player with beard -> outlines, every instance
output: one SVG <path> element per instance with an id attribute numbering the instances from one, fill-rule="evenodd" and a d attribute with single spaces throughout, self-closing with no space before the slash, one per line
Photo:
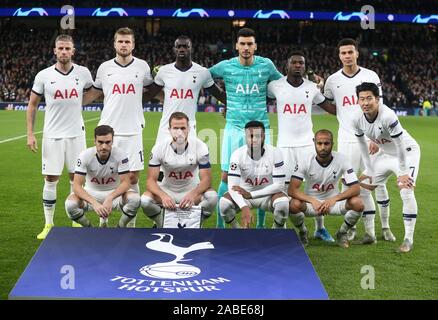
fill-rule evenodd
<path id="1" fill-rule="evenodd" d="M 135 48 L 135 39 L 133 30 L 129 28 L 119 28 L 114 35 L 114 46 L 116 53 L 116 57 L 101 64 L 97 71 L 96 79 L 92 89 L 84 96 L 84 105 L 88 104 L 103 95 L 104 97 L 104 108 L 101 114 L 99 125 L 110 125 L 114 130 L 114 145 L 124 151 L 128 155 L 130 167 L 130 172 L 131 190 L 139 194 L 138 180 L 140 171 L 144 169 L 144 156 L 142 132 L 145 124 L 142 100 L 144 87 L 149 86 L 153 81 L 149 66 L 146 61 L 133 56 L 133 51 Z M 130 222 L 129 227 L 135 227 L 135 218 Z M 103 226 L 108 222 L 103 219 L 100 224 Z"/>
<path id="2" fill-rule="evenodd" d="M 80 152 L 86 148 L 85 130 L 82 112 L 83 93 L 93 85 L 92 77 L 90 72 L 87 68 L 73 63 L 72 58 L 75 52 L 74 43 L 72 37 L 68 35 L 61 35 L 56 38 L 54 52 L 57 60 L 56 64 L 41 71 L 36 75 L 28 105 L 27 114 L 27 145 L 31 151 L 37 152 L 38 147 L 34 132 L 34 127 L 37 109 L 43 94 L 46 104 L 42 145 L 42 173 L 45 177 L 43 191 L 43 204 L 45 220 L 44 230 L 37 235 L 37 239 L 45 239 L 48 233 L 54 224 L 54 215 L 57 196 L 57 184 L 65 165 L 68 171 L 72 190 L 76 161 Z M 79 226 L 73 222 L 73 226 Z"/>
<path id="3" fill-rule="evenodd" d="M 195 205 L 202 207 L 202 222 L 210 216 L 217 203 L 217 192 L 211 188 L 212 174 L 208 148 L 206 144 L 196 137 L 190 137 L 189 117 L 181 112 L 174 112 L 169 119 L 169 129 L 171 137 L 156 144 L 153 148 L 150 156 L 146 187 L 147 191 L 141 196 L 141 205 L 145 214 L 160 228 L 163 223 L 162 207 L 175 210 L 178 206 L 182 209 L 188 209 Z M 164 176 L 163 180 L 159 183 L 160 166 Z"/>

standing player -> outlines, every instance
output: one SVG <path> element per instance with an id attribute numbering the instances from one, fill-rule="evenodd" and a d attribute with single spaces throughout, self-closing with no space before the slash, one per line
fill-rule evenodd
<path id="1" fill-rule="evenodd" d="M 115 130 L 114 141 L 114 146 L 118 147 L 127 153 L 130 165 L 130 172 L 131 190 L 139 194 L 138 180 L 139 172 L 144 169 L 144 157 L 142 133 L 145 123 L 143 112 L 142 96 L 144 87 L 149 85 L 153 82 L 147 62 L 132 55 L 135 45 L 134 31 L 129 28 L 119 28 L 114 35 L 114 46 L 116 53 L 116 58 L 107 61 L 101 64 L 97 71 L 96 79 L 92 89 L 85 95 L 84 104 L 90 103 L 102 95 L 104 95 L 104 106 L 99 123 L 99 125 L 109 125 Z M 135 219 L 133 219 L 129 226 L 135 227 Z M 104 220 L 100 223 L 106 223 Z"/>
<path id="2" fill-rule="evenodd" d="M 145 214 L 154 221 L 157 226 L 161 228 L 163 221 L 161 211 L 161 206 L 170 209 L 174 209 L 178 206 L 184 210 L 196 205 L 202 206 L 202 221 L 209 217 L 217 204 L 217 193 L 211 187 L 212 175 L 208 148 L 206 144 L 196 137 L 190 137 L 189 117 L 184 113 L 176 112 L 170 115 L 168 129 L 172 137 L 158 143 L 153 147 L 150 159 L 146 187 L 147 191 L 141 196 L 141 205 Z M 161 166 L 164 174 L 163 182 L 158 181 Z"/>
<path id="3" fill-rule="evenodd" d="M 353 118 L 353 127 L 358 138 L 366 169 L 363 175 L 362 190 L 361 194 L 365 205 L 365 212 L 374 210 L 374 203 L 371 196 L 371 191 L 380 185 L 385 184 L 390 175 L 396 174 L 401 197 L 403 204 L 403 215 L 405 230 L 404 240 L 399 248 L 399 252 L 407 252 L 411 250 L 413 245 L 413 237 L 418 209 L 414 192 L 415 182 L 419 171 L 420 155 L 420 149 L 417 143 L 401 125 L 395 112 L 379 101 L 379 87 L 373 83 L 363 83 L 357 87 L 357 94 L 362 111 L 356 112 Z M 365 136 L 378 144 L 381 150 L 373 156 L 372 163 L 367 150 Z M 366 224 L 366 234 L 371 241 L 375 242 L 374 225 L 374 220 L 371 224 Z M 368 178 L 370 183 L 365 183 Z"/>
<path id="4" fill-rule="evenodd" d="M 160 67 L 158 72 L 154 78 L 154 83 L 146 89 L 148 89 L 145 99 L 147 101 L 154 97 L 157 93 L 164 89 L 164 96 L 163 113 L 161 118 L 157 137 L 156 144 L 165 140 L 171 138 L 168 126 L 170 115 L 176 112 L 184 112 L 189 118 L 190 133 L 191 137 L 196 137 L 196 120 L 195 115 L 197 111 L 197 104 L 200 91 L 202 88 L 206 88 L 216 97 L 225 104 L 226 98 L 224 92 L 216 85 L 207 69 L 192 61 L 192 44 L 190 39 L 186 36 L 180 36 L 175 40 L 174 47 L 174 51 L 177 61 Z"/>
<path id="5" fill-rule="evenodd" d="M 71 187 L 72 188 L 75 165 L 79 153 L 86 148 L 85 131 L 82 115 L 82 107 L 83 93 L 92 86 L 92 77 L 90 71 L 85 67 L 74 64 L 72 60 L 75 50 L 72 37 L 68 35 L 59 35 L 55 41 L 54 53 L 57 60 L 56 64 L 41 71 L 36 76 L 28 104 L 27 115 L 27 145 L 33 152 L 37 152 L 37 143 L 34 133 L 34 126 L 37 108 L 41 98 L 44 94 L 46 104 L 42 145 L 42 173 L 45 177 L 43 191 L 43 202 L 45 221 L 45 226 L 41 233 L 37 235 L 37 239 L 45 239 L 48 233 L 54 224 L 53 220 L 57 196 L 57 183 L 65 165 L 69 173 Z"/>
<path id="6" fill-rule="evenodd" d="M 221 163 L 222 175 L 218 193 L 219 199 L 228 189 L 227 180 L 227 174 L 229 167 L 229 160 L 232 152 L 244 144 L 245 138 L 245 134 L 244 125 L 250 121 L 256 120 L 262 122 L 266 129 L 266 143 L 270 143 L 270 131 L 269 120 L 266 108 L 266 99 L 268 82 L 279 79 L 282 75 L 276 68 L 270 59 L 254 55 L 257 48 L 255 33 L 252 29 L 247 28 L 243 28 L 238 31 L 236 46 L 239 56 L 231 59 L 222 61 L 209 69 L 213 78 L 222 78 L 225 83 L 225 87 L 227 95 L 227 102 L 226 123 L 221 151 Z M 257 228 L 263 228 L 265 215 L 263 210 L 258 209 Z M 217 211 L 217 227 L 224 228 L 224 224 L 220 214 L 220 209 L 218 206 Z"/>
<path id="7" fill-rule="evenodd" d="M 270 82 L 268 86 L 268 97 L 277 100 L 278 132 L 277 146 L 282 153 L 285 164 L 286 180 L 286 184 L 289 184 L 294 168 L 301 167 L 300 161 L 307 159 L 309 154 L 314 154 L 315 150 L 313 139 L 313 125 L 311 116 L 313 104 L 318 105 L 331 114 L 336 114 L 336 107 L 326 100 L 315 83 L 303 78 L 304 73 L 306 68 L 304 55 L 300 52 L 293 52 L 288 61 L 288 67 L 287 76 L 281 78 L 277 80 Z M 325 241 L 335 241 L 324 226 L 324 218 L 322 214 L 315 217 L 316 226 L 314 236 Z"/>
<path id="8" fill-rule="evenodd" d="M 278 149 L 270 145 L 265 145 L 265 128 L 262 122 L 256 121 L 250 121 L 245 125 L 246 144 L 234 151 L 231 157 L 228 177 L 229 179 L 229 189 L 220 200 L 220 208 L 222 216 L 225 222 L 235 228 L 240 228 L 239 224 L 236 220 L 236 212 L 239 208 L 242 212 L 242 220 L 243 228 L 250 227 L 252 220 L 250 209 L 254 207 L 259 208 L 273 212 L 273 224 L 272 228 L 285 228 L 289 207 L 289 200 L 284 191 L 285 176 L 284 169 L 284 162 L 282 158 L 281 153 Z"/>
<path id="9" fill-rule="evenodd" d="M 379 87 L 380 95 L 382 95 L 380 79 L 374 71 L 358 66 L 357 61 L 359 56 L 358 43 L 353 39 L 347 38 L 341 40 L 338 44 L 339 57 L 343 66 L 340 70 L 328 77 L 324 89 L 324 93 L 325 97 L 335 102 L 337 111 L 336 113 L 339 122 L 338 139 L 338 151 L 346 155 L 356 173 L 364 168 L 357 139 L 354 135 L 354 131 L 352 127 L 352 117 L 354 113 L 360 109 L 357 102 L 356 90 L 356 86 L 364 82 L 373 82 Z M 382 227 L 382 233 L 385 240 L 390 241 L 396 241 L 389 227 L 389 195 L 385 185 L 380 185 L 376 190 L 376 199 L 378 203 L 381 217 Z M 374 217 L 375 211 L 363 214 L 364 224 L 374 221 Z M 353 239 L 356 232 L 356 228 L 352 228 L 349 233 L 349 240 Z M 370 145 L 370 153 L 376 152 L 377 146 L 371 142 Z"/>
<path id="10" fill-rule="evenodd" d="M 75 172 L 73 192 L 67 199 L 65 203 L 65 208 L 68 216 L 73 220 L 85 227 L 91 227 L 91 223 L 85 215 L 86 211 L 94 210 L 101 218 L 107 219 L 114 208 L 123 212 L 118 223 L 118 227 L 125 227 L 135 217 L 140 204 L 140 195 L 134 192 L 128 191 L 130 187 L 129 170 L 129 160 L 124 152 L 116 147 L 112 147 L 114 132 L 110 126 L 102 125 L 95 128 L 94 132 L 95 142 L 95 146 L 85 150 L 79 155 Z"/>
<path id="11" fill-rule="evenodd" d="M 293 223 L 299 230 L 300 239 L 305 246 L 308 242 L 307 231 L 304 222 L 304 215 L 311 216 L 329 214 L 344 215 L 344 221 L 336 235 L 337 244 L 345 248 L 349 247 L 347 232 L 353 227 L 361 217 L 364 207 L 362 199 L 359 197 L 360 189 L 356 174 L 343 153 L 332 152 L 333 142 L 333 134 L 329 131 L 324 129 L 319 131 L 315 134 L 314 141 L 314 145 L 316 152 L 307 156 L 303 162 L 295 169 L 290 182 L 288 193 L 292 198 L 290 209 L 290 216 Z M 338 186 L 341 179 L 350 187 L 341 193 Z M 300 190 L 301 183 L 305 179 L 306 181 L 304 191 Z"/>

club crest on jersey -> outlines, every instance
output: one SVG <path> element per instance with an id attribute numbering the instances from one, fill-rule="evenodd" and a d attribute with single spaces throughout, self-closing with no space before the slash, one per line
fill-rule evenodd
<path id="1" fill-rule="evenodd" d="M 256 177 L 253 181 L 251 178 L 247 178 L 244 182 L 253 186 L 258 186 L 264 184 L 269 183 L 269 180 L 265 177 L 261 178 Z"/>
<path id="2" fill-rule="evenodd" d="M 258 93 L 258 94 L 260 93 L 257 84 L 253 84 L 251 88 L 249 84 L 246 84 L 245 86 L 241 84 L 238 84 L 236 88 L 236 93 L 249 94 Z"/>
<path id="3" fill-rule="evenodd" d="M 93 177 L 90 181 L 99 185 L 106 184 L 114 183 L 116 182 L 114 178 L 110 177 L 106 179 L 104 178 L 106 177 L 99 178 Z"/>
<path id="4" fill-rule="evenodd" d="M 302 113 L 306 114 L 307 112 L 305 105 L 303 104 L 298 105 L 294 103 L 293 105 L 287 104 L 286 103 L 283 109 L 283 113 L 298 114 Z"/>
<path id="5" fill-rule="evenodd" d="M 59 90 L 56 90 L 54 97 L 54 99 L 65 99 L 78 98 L 78 93 L 76 89 L 74 88 L 70 91 L 67 89 L 66 89 L 62 91 L 58 89 Z"/>
<path id="6" fill-rule="evenodd" d="M 113 87 L 112 94 L 117 94 L 115 93 L 122 94 L 127 94 L 131 93 L 135 94 L 136 93 L 135 88 L 133 84 L 130 84 L 128 85 L 124 83 L 119 85 L 119 84 L 115 83 Z"/>
<path id="7" fill-rule="evenodd" d="M 334 185 L 332 184 L 325 185 L 323 184 L 314 184 L 311 188 L 319 192 L 327 192 L 334 189 Z"/>
<path id="8" fill-rule="evenodd" d="M 193 178 L 193 175 L 191 171 L 181 172 L 170 171 L 168 178 L 173 178 L 177 180 L 183 180 Z"/>
<path id="9" fill-rule="evenodd" d="M 182 89 L 172 89 L 170 96 L 170 98 L 181 99 L 194 99 L 193 93 L 191 89 L 186 90 Z"/>

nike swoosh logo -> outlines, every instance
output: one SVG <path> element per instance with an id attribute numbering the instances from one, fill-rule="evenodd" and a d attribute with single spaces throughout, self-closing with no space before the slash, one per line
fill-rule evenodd
<path id="1" fill-rule="evenodd" d="M 111 76 L 113 74 L 107 74 L 107 76 Z"/>
<path id="2" fill-rule="evenodd" d="M 51 81 L 51 85 L 52 84 L 56 83 L 56 81 Z"/>

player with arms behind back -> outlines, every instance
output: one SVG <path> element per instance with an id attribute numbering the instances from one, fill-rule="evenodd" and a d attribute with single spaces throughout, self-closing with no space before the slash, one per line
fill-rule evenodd
<path id="1" fill-rule="evenodd" d="M 380 95 L 382 95 L 381 82 L 377 74 L 373 71 L 358 65 L 357 61 L 359 57 L 358 44 L 354 39 L 346 38 L 338 42 L 339 59 L 342 63 L 343 67 L 335 73 L 328 77 L 324 89 L 324 95 L 329 99 L 334 101 L 336 105 L 337 112 L 336 112 L 339 124 L 338 137 L 338 151 L 346 155 L 356 173 L 364 169 L 364 165 L 361 156 L 357 139 L 354 135 L 354 131 L 352 127 L 352 119 L 354 112 L 360 110 L 357 99 L 356 92 L 356 86 L 364 82 L 374 82 L 379 88 Z M 390 241 L 395 241 L 395 238 L 390 229 L 389 224 L 389 195 L 385 185 L 380 185 L 376 190 L 376 199 L 378 203 L 382 226 L 382 233 L 385 240 Z M 375 211 L 370 211 L 363 214 L 364 224 L 374 223 L 374 219 Z M 349 240 L 354 239 L 356 232 L 356 228 L 351 228 L 349 232 Z M 370 152 L 375 153 L 378 149 L 377 145 L 370 141 Z M 370 239 L 366 237 L 362 241 L 364 244 L 369 243 L 373 243 L 375 239 Z"/>
<path id="2" fill-rule="evenodd" d="M 104 108 L 101 114 L 99 125 L 110 125 L 114 130 L 114 146 L 119 147 L 127 153 L 129 160 L 130 168 L 131 190 L 139 194 L 138 180 L 139 174 L 144 168 L 144 157 L 142 131 L 145 125 L 142 100 L 144 87 L 149 85 L 153 82 L 149 66 L 146 61 L 133 56 L 132 52 L 135 48 L 135 38 L 133 30 L 129 28 L 120 28 L 115 32 L 114 39 L 114 46 L 116 53 L 116 57 L 103 63 L 99 66 L 93 88 L 85 95 L 84 104 L 90 103 L 102 95 L 104 95 Z M 128 226 L 135 227 L 135 217 Z M 100 221 L 102 225 L 107 223 L 104 219 Z"/>
<path id="3" fill-rule="evenodd" d="M 209 90 L 213 95 L 224 103 L 226 102 L 226 97 L 224 92 L 216 85 L 207 69 L 192 61 L 192 43 L 189 37 L 181 35 L 175 41 L 173 50 L 177 61 L 160 67 L 154 79 L 154 83 L 148 87 L 144 98 L 147 102 L 156 95 L 159 91 L 164 90 L 164 98 L 163 111 L 157 135 L 156 144 L 165 140 L 171 138 L 168 126 L 170 116 L 175 112 L 183 112 L 189 117 L 190 133 L 191 137 L 196 137 L 196 119 L 195 115 L 197 111 L 199 94 L 202 88 Z"/>
<path id="4" fill-rule="evenodd" d="M 306 67 L 304 54 L 298 51 L 292 52 L 288 60 L 287 76 L 281 78 L 277 80 L 270 82 L 268 86 L 268 97 L 277 100 L 278 134 L 277 146 L 281 152 L 285 163 L 286 173 L 286 184 L 289 184 L 290 178 L 296 166 L 300 166 L 299 162 L 307 159 L 309 154 L 314 154 L 315 150 L 313 141 L 312 104 L 318 105 L 331 114 L 336 114 L 336 107 L 332 104 L 324 97 L 315 83 L 303 78 Z M 333 242 L 334 240 L 324 225 L 324 215 L 316 215 L 315 220 L 316 226 L 314 236 L 325 241 Z"/>
<path id="5" fill-rule="evenodd" d="M 56 64 L 41 71 L 36 75 L 28 105 L 27 114 L 27 145 L 34 153 L 38 149 L 34 131 L 34 127 L 37 108 L 43 94 L 46 104 L 42 145 L 42 173 L 45 177 L 43 191 L 43 204 L 45 220 L 45 226 L 41 233 L 37 235 L 37 239 L 45 239 L 48 233 L 54 224 L 54 215 L 57 196 L 57 183 L 65 165 L 68 171 L 72 190 L 74 172 L 77 158 L 80 152 L 86 148 L 85 130 L 82 112 L 83 93 L 92 86 L 93 80 L 90 72 L 87 68 L 73 63 L 72 58 L 75 52 L 74 43 L 72 37 L 68 35 L 59 35 L 55 41 L 54 53 L 57 60 Z M 78 226 L 74 222 L 72 226 Z"/>

